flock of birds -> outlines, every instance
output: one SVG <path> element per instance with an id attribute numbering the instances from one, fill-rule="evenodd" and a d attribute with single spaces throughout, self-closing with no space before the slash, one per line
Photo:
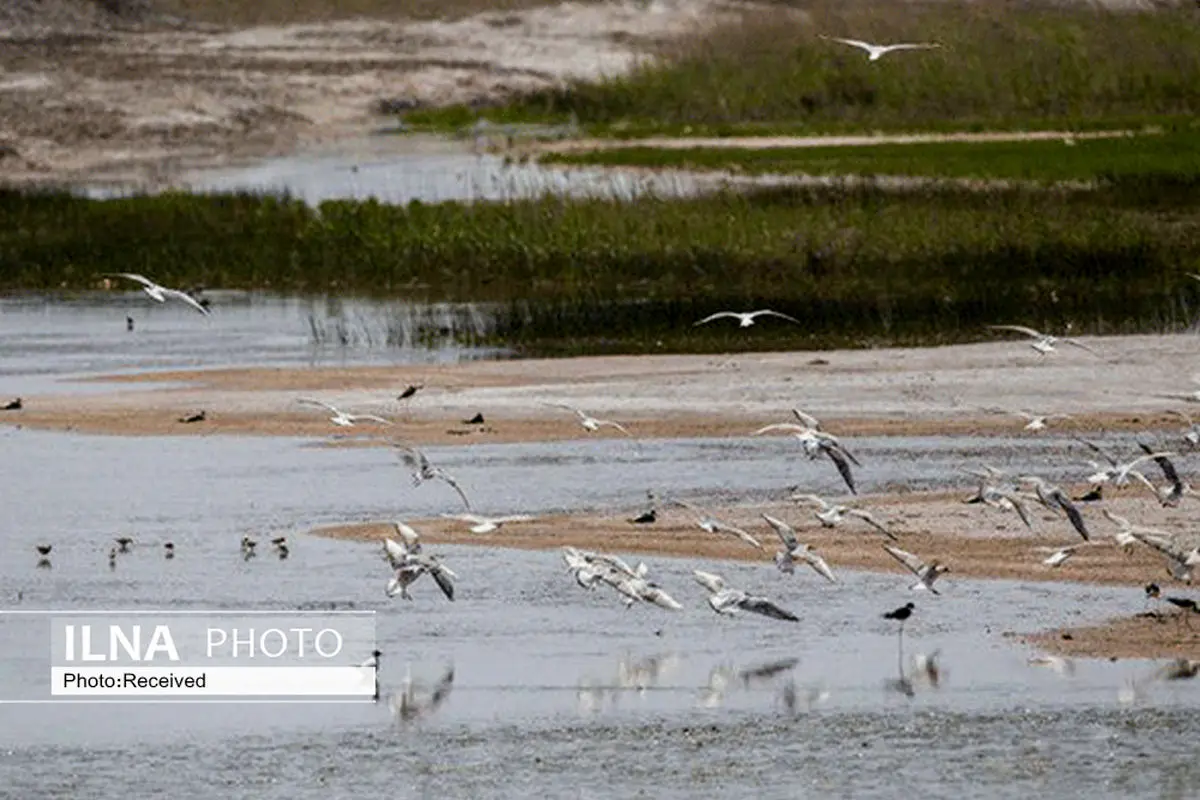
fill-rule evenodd
<path id="1" fill-rule="evenodd" d="M 1029 529 L 1035 527 L 1030 505 L 1036 503 L 1067 520 L 1080 540 L 1047 549 L 1044 565 L 1058 568 L 1082 548 L 1112 544 L 1127 549 L 1141 544 L 1162 555 L 1169 577 L 1190 583 L 1200 562 L 1200 540 L 1194 535 L 1173 533 L 1138 525 L 1105 509 L 1103 514 L 1117 529 L 1107 537 L 1095 536 L 1079 504 L 1101 500 L 1103 485 L 1122 487 L 1132 482 L 1148 490 L 1162 506 L 1176 506 L 1185 498 L 1200 496 L 1180 475 L 1171 459 L 1178 454 L 1139 442 L 1140 454 L 1121 459 L 1090 440 L 1075 439 L 1104 462 L 1090 461 L 1091 472 L 1083 477 L 1093 488 L 1079 498 L 1035 474 L 1012 475 L 988 465 L 967 471 L 977 480 L 976 492 L 964 501 L 1015 514 Z M 684 606 L 651 578 L 645 562 L 632 566 L 614 554 L 564 547 L 561 554 L 568 573 L 581 588 L 592 591 L 602 586 L 611 589 L 627 607 L 643 602 L 673 612 Z M 810 509 L 822 527 L 833 528 L 848 520 L 859 521 L 887 539 L 880 547 L 916 579 L 909 589 L 938 594 L 936 583 L 951 568 L 937 559 L 926 560 L 895 545 L 899 538 L 889 525 L 867 510 L 795 489 L 790 499 Z M 448 600 L 454 601 L 456 574 L 422 546 L 420 534 L 406 522 L 394 522 L 394 536 L 384 538 L 383 553 L 391 574 L 385 588 L 386 596 L 411 600 L 410 586 L 427 573 Z M 854 469 L 863 466 L 841 440 L 812 415 L 795 408 L 789 421 L 769 424 L 750 433 L 755 436 L 786 432 L 808 459 L 828 458 L 851 495 L 857 495 Z M 532 515 L 484 516 L 475 511 L 461 483 L 414 446 L 401 440 L 392 441 L 402 464 L 410 470 L 414 487 L 429 481 L 442 481 L 459 496 L 466 512 L 442 515 L 465 524 L 475 534 L 493 533 L 506 524 L 533 521 Z M 694 570 L 692 578 L 704 590 L 708 608 L 721 616 L 736 616 L 743 612 L 785 622 L 799 622 L 797 615 L 763 595 L 735 587 L 714 571 Z M 829 563 L 788 522 L 763 512 L 760 516 L 781 544 L 772 559 L 779 572 L 791 575 L 803 564 L 829 583 L 839 582 Z M 756 535 L 681 497 L 669 502 L 691 515 L 696 526 L 708 533 L 732 538 L 756 550 L 766 551 Z M 295 402 L 327 412 L 331 425 L 346 429 L 362 423 L 392 427 L 393 421 L 376 414 L 349 413 L 323 400 L 304 397 Z M 1021 333 L 1041 356 L 1051 355 L 1059 344 L 1068 344 L 1100 356 L 1095 350 L 1074 339 L 1049 335 L 1024 326 L 996 325 L 994 330 Z M 185 292 L 166 288 L 137 273 L 115 275 L 139 283 L 147 295 L 159 303 L 175 299 L 207 316 L 210 309 Z M 448 692 L 454 676 L 451 668 L 426 703 L 417 703 L 410 678 L 394 709 L 403 716 L 436 706 Z M 633 437 L 626 424 L 596 417 L 569 404 L 545 403 L 549 407 L 570 411 L 588 434 L 608 429 Z M 740 328 L 751 327 L 760 316 L 800 322 L 793 317 L 768 309 L 749 312 L 720 311 L 696 322 L 701 325 L 728 318 L 737 320 Z M 902 654 L 904 624 L 916 611 L 911 601 L 881 616 L 897 623 Z M 1050 421 L 1066 415 L 1021 413 L 1027 431 L 1042 431 Z M 1185 413 L 1176 412 L 1188 423 L 1181 440 L 1188 447 L 1200 446 L 1200 427 Z M 130 552 L 132 537 L 118 537 L 108 555 L 110 568 L 115 569 L 119 556 Z M 658 520 L 657 498 L 650 492 L 652 507 L 629 522 L 650 525 Z M 1191 598 L 1165 597 L 1185 615 L 1200 611 Z M 245 561 L 257 556 L 257 541 L 244 535 L 239 548 Z M 270 540 L 279 560 L 290 555 L 285 536 Z M 1200 668 L 1200 662 L 1186 662 L 1171 674 L 1188 678 Z M 51 544 L 38 544 L 39 567 L 50 567 Z M 424 385 L 408 386 L 396 399 L 407 403 Z M 1167 483 L 1160 486 L 1144 472 L 1153 463 Z M 173 542 L 160 543 L 166 560 L 176 557 Z M 1147 597 L 1160 598 L 1157 583 L 1146 586 Z M 19 397 L 3 408 L 18 411 L 24 406 Z M 873 61 L 890 49 L 869 49 Z M 1200 393 L 1172 398 L 1200 402 Z M 923 669 L 933 669 L 935 657 L 924 657 Z M 364 666 L 378 667 L 379 651 Z M 855 46 L 876 47 L 851 40 L 838 40 Z M 891 49 L 911 49 L 917 45 L 895 45 Z M 1032 663 L 1051 663 L 1047 657 Z"/>

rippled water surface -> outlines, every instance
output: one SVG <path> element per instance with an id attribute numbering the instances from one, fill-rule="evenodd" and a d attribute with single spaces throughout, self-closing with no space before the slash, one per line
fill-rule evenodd
<path id="1" fill-rule="evenodd" d="M 304 532 L 325 523 L 432 515 L 457 509 L 457 497 L 442 484 L 413 485 L 389 449 L 324 448 L 318 440 L 259 437 L 96 437 L 0 427 L 0 482 L 6 494 L 0 529 L 0 606 L 18 609 L 297 609 L 327 605 L 376 611 L 384 703 L 318 705 L 0 705 L 0 798 L 91 797 L 329 798 L 374 795 L 409 797 L 946 797 L 1197 797 L 1200 694 L 1194 681 L 1151 683 L 1129 704 L 1117 695 L 1156 666 L 1147 662 L 1081 662 L 1071 677 L 1027 665 L 1029 652 L 1003 633 L 1104 619 L 1142 603 L 1138 589 L 947 578 L 942 597 L 916 596 L 917 612 L 905 629 L 902 656 L 895 627 L 880 613 L 913 598 L 902 576 L 846 572 L 836 587 L 806 572 L 786 577 L 768 565 L 647 557 L 652 577 L 686 607 L 677 613 L 642 604 L 626 610 L 608 590 L 584 591 L 567 576 L 557 553 L 457 547 L 433 548 L 459 576 L 457 601 L 448 603 L 426 578 L 414 585 L 412 602 L 385 597 L 387 570 L 374 545 L 311 537 Z M 491 513 L 636 508 L 650 485 L 664 492 L 745 502 L 780 496 L 793 483 L 836 493 L 838 480 L 827 463 L 798 460 L 785 440 L 587 441 L 428 448 L 429 457 L 459 477 L 478 509 Z M 139 313 L 135 339 L 124 330 L 125 306 L 112 301 L 0 306 L 0 387 L 60 382 L 79 373 L 231 363 L 304 363 L 313 356 L 300 307 L 281 302 L 229 302 L 219 333 L 199 318 L 128 297 Z M 1067 468 L 1053 439 L 927 438 L 856 439 L 864 490 L 945 485 L 967 463 L 1022 464 L 1054 478 Z M 44 619 L 0 614 L 0 698 L 44 692 Z M 721 573 L 734 586 L 767 595 L 801 617 L 798 623 L 713 614 L 689 574 L 697 567 Z M 426 687 L 453 666 L 454 688 L 437 711 L 415 721 L 394 719 L 386 699 L 409 676 Z M 403 356 L 350 346 L 315 349 L 317 359 L 458 358 L 471 352 L 410 349 Z M 291 558 L 241 558 L 237 542 L 244 536 L 290 536 Z M 114 537 L 126 533 L 137 543 L 110 571 L 106 555 Z M 937 653 L 938 685 L 922 679 L 912 657 Z M 770 662 L 793 662 L 774 677 L 743 681 L 741 673 Z M 53 542 L 52 567 L 37 569 L 34 544 Z M 160 545 L 173 540 L 179 555 L 167 562 Z"/>
<path id="2" fill-rule="evenodd" d="M 441 362 L 498 355 L 500 351 L 466 347 L 459 343 L 487 333 L 489 322 L 485 307 L 447 304 L 424 305 L 393 301 L 345 300 L 334 298 L 286 298 L 257 293 L 211 292 L 202 295 L 211 301 L 211 316 L 205 317 L 178 303 L 157 304 L 139 290 L 116 290 L 55 297 L 37 295 L 0 297 L 0 391 L 31 394 L 52 385 L 56 391 L 79 390 L 81 385 L 55 383 L 54 378 L 81 374 L 144 370 L 236 366 L 334 366 L 351 364 Z M 127 317 L 134 321 L 134 330 L 127 330 Z"/>

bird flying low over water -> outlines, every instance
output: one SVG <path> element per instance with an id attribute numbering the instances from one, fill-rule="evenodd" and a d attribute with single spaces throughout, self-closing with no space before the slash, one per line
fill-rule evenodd
<path id="1" fill-rule="evenodd" d="M 765 597 L 751 595 L 739 590 L 728 588 L 723 578 L 717 574 L 696 570 L 692 573 L 696 581 L 707 589 L 709 593 L 708 603 L 713 610 L 722 615 L 734 615 L 740 610 L 786 621 L 798 622 L 799 618 L 792 613 L 783 609 Z"/>
<path id="2" fill-rule="evenodd" d="M 843 516 L 850 516 L 864 521 L 894 541 L 898 538 L 882 523 L 867 511 L 840 504 L 832 504 L 815 494 L 793 493 L 791 497 L 794 501 L 817 505 L 819 508 L 813 512 L 825 527 L 834 527 L 842 520 Z"/>
<path id="3" fill-rule="evenodd" d="M 394 442 L 393 446 L 397 448 L 398 454 L 402 461 L 412 472 L 414 487 L 427 480 L 440 480 L 446 483 L 458 493 L 468 511 L 472 508 L 465 493 L 455 478 L 439 467 L 432 465 L 423 452 L 416 448 L 400 442 Z"/>
<path id="4" fill-rule="evenodd" d="M 615 428 L 627 436 L 631 436 L 628 430 L 619 423 L 614 421 L 601 419 L 594 417 L 579 409 L 569 405 L 560 403 L 546 403 L 545 405 L 552 407 L 560 408 L 571 411 L 576 414 L 582 427 L 589 432 L 595 432 L 601 427 L 605 426 Z"/>
<path id="5" fill-rule="evenodd" d="M 329 422 L 341 427 L 350 427 L 360 421 L 368 421 L 391 426 L 391 422 L 379 416 L 366 414 L 350 414 L 342 411 L 333 405 L 319 400 L 308 398 L 300 398 L 295 401 L 300 404 L 318 407 L 328 410 L 332 415 Z"/>
<path id="6" fill-rule="evenodd" d="M 738 319 L 740 328 L 746 328 L 755 324 L 755 318 L 762 316 L 771 316 L 781 318 L 797 324 L 801 324 L 800 320 L 783 313 L 768 309 L 764 309 L 751 312 L 741 312 L 723 311 L 712 314 L 694 323 L 694 326 L 700 326 L 716 320 L 725 318 Z"/>
<path id="7" fill-rule="evenodd" d="M 938 43 L 901 43 L 882 45 L 866 42 L 861 40 L 828 36 L 822 35 L 820 38 L 845 44 L 862 50 L 868 54 L 868 61 L 876 61 L 888 53 L 909 50 L 937 49 L 942 46 Z"/>
<path id="8" fill-rule="evenodd" d="M 399 539 L 385 538 L 384 543 L 385 555 L 394 573 L 386 588 L 386 593 L 390 598 L 398 594 L 404 599 L 412 600 L 407 588 L 424 574 L 429 574 L 449 600 L 453 601 L 455 592 L 453 580 L 457 575 L 443 565 L 437 557 L 423 553 L 418 533 L 405 523 L 396 522 L 392 524 Z"/>
<path id="9" fill-rule="evenodd" d="M 692 513 L 698 526 L 709 533 L 723 533 L 735 536 L 750 545 L 760 550 L 764 549 L 762 544 L 753 536 L 744 530 L 735 526 L 730 525 L 717 518 L 707 511 L 687 501 L 675 499 L 674 503 L 686 509 Z"/>
<path id="10" fill-rule="evenodd" d="M 805 417 L 812 422 L 817 421 L 793 408 L 793 413 L 802 420 L 802 424 L 790 423 L 778 423 L 762 427 L 752 434 L 756 436 L 775 431 L 787 431 L 799 441 L 809 459 L 814 459 L 823 454 L 827 455 L 833 463 L 852 494 L 857 494 L 853 476 L 850 465 L 861 466 L 860 462 L 845 448 L 837 437 L 820 430 L 804 421 Z"/>
<path id="11" fill-rule="evenodd" d="M 836 579 L 828 564 L 810 545 L 799 543 L 795 530 L 784 521 L 763 513 L 762 517 L 775 531 L 783 543 L 784 549 L 776 552 L 774 561 L 780 571 L 789 574 L 794 572 L 795 561 L 802 561 L 807 564 L 815 571 L 830 582 L 837 583 Z"/>
<path id="12" fill-rule="evenodd" d="M 941 575 L 950 571 L 948 567 L 935 560 L 927 564 L 914 554 L 886 544 L 882 547 L 894 558 L 918 578 L 918 582 L 910 587 L 911 590 L 927 590 L 936 595 L 940 593 L 934 588 L 934 584 Z"/>
<path id="13" fill-rule="evenodd" d="M 1090 536 L 1081 513 L 1066 493 L 1059 487 L 1048 482 L 1037 476 L 1020 476 L 1017 481 L 1033 485 L 1038 502 L 1053 511 L 1065 513 L 1074 528 L 1085 541 L 1089 540 Z"/>
<path id="14" fill-rule="evenodd" d="M 154 300 L 161 303 L 165 303 L 167 299 L 177 299 L 187 304 L 203 315 L 207 316 L 211 313 L 204 305 L 189 294 L 183 291 L 167 288 L 154 282 L 142 275 L 133 273 L 107 273 L 106 277 L 119 277 L 135 281 L 142 285 L 143 291 Z"/>
<path id="15" fill-rule="evenodd" d="M 505 524 L 511 522 L 521 522 L 534 520 L 534 516 L 526 515 L 514 515 L 490 517 L 474 514 L 442 514 L 443 518 L 471 523 L 470 532 L 480 534 L 489 533 L 497 530 Z"/>

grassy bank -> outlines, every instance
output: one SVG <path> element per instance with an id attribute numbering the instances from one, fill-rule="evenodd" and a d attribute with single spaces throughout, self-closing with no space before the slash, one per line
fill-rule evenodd
<path id="1" fill-rule="evenodd" d="M 783 148 L 700 147 L 683 149 L 644 147 L 621 147 L 583 152 L 550 153 L 539 157 L 543 163 L 730 171 L 744 174 L 877 175 L 1090 182 L 1145 175 L 1172 175 L 1178 180 L 1191 179 L 1200 189 L 1200 131 L 1189 130 L 1165 134 L 1110 138 L 997 142 L 955 142 Z"/>
<path id="2" fill-rule="evenodd" d="M 978 337 L 987 323 L 1010 322 L 1097 331 L 1168 330 L 1190 322 L 1198 286 L 1184 273 L 1200 269 L 1200 200 L 1193 184 L 1174 191 L 1148 178 L 1090 193 L 925 189 L 900 195 L 871 188 L 767 191 L 670 201 L 647 198 L 630 201 L 548 199 L 501 204 L 388 206 L 372 202 L 328 202 L 314 210 L 298 201 L 266 197 L 165 195 L 96 201 L 60 194 L 0 192 L 0 291 L 96 288 L 102 272 L 141 271 L 165 283 L 306 293 L 372 294 L 417 300 L 497 302 L 496 338 L 531 353 L 702 350 L 956 341 Z M 693 329 L 692 322 L 716 310 L 773 307 L 804 320 L 803 326 L 767 323 L 744 332 L 728 325 Z M 1140 196 L 1156 201 L 1158 208 L 1130 201 Z"/>
<path id="3" fill-rule="evenodd" d="M 580 82 L 518 98 L 505 107 L 489 110 L 486 116 L 500 122 L 564 121 L 573 114 L 593 132 L 619 135 L 661 133 L 721 134 L 814 131 L 1120 127 L 1154 121 L 1186 120 L 1200 111 L 1200 15 L 1190 8 L 1142 13 L 1100 11 L 1080 4 L 1054 8 L 1027 3 L 838 3 L 778 3 L 774 9 L 747 11 L 742 21 L 662 47 L 654 60 L 628 74 L 597 82 Z M 863 52 L 823 38 L 821 34 L 885 42 L 938 42 L 941 49 L 893 54 L 869 63 Z M 451 128 L 476 118 L 477 109 L 451 108 L 410 114 L 408 122 Z"/>

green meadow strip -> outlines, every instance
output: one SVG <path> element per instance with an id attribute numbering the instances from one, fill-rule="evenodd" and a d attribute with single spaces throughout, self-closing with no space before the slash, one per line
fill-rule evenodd
<path id="1" fill-rule="evenodd" d="M 307 294 L 355 295 L 495 304 L 495 341 L 529 353 L 642 352 L 943 342 L 977 338 L 988 323 L 1012 322 L 1078 331 L 1171 331 L 1191 324 L 1200 287 L 1186 272 L 1200 270 L 1200 195 L 1189 181 L 1138 175 L 1092 191 L 1001 190 L 969 191 L 940 185 L 896 193 L 865 185 L 727 193 L 679 200 L 538 199 L 503 203 L 386 205 L 371 201 L 329 201 L 315 208 L 294 199 L 251 195 L 168 194 L 97 200 L 57 193 L 0 191 L 0 291 L 52 291 L 98 288 L 103 272 L 141 271 L 164 283 Z M 803 319 L 803 325 L 765 323 L 747 331 L 725 326 L 691 327 L 694 321 L 716 310 L 770 307 Z"/>
<path id="2" fill-rule="evenodd" d="M 657 56 L 629 73 L 594 82 L 581 81 L 519 97 L 481 115 L 500 123 L 558 123 L 574 118 L 591 134 L 623 136 L 935 130 L 1139 128 L 1148 124 L 1187 124 L 1200 110 L 1200 17 L 1191 7 L 1140 12 L 1103 10 L 1076 3 L 1052 7 L 1029 3 L 927 3 L 830 2 L 805 4 L 803 11 L 786 8 L 748 10 L 739 21 L 663 46 Z M 862 51 L 823 38 L 822 34 L 884 42 L 938 42 L 939 49 L 896 53 L 870 63 Z M 445 129 L 469 125 L 482 114 L 476 108 L 460 107 L 406 113 L 406 123 Z"/>
<path id="3" fill-rule="evenodd" d="M 711 147 L 663 148 L 633 146 L 578 152 L 549 153 L 540 157 L 541 163 L 725 171 L 746 174 L 901 176 L 1019 180 L 1042 182 L 1093 182 L 1147 175 L 1174 175 L 1179 180 L 1191 178 L 1200 190 L 1200 130 L 1174 133 L 1114 137 L 985 142 L 949 142 L 777 148 Z"/>

